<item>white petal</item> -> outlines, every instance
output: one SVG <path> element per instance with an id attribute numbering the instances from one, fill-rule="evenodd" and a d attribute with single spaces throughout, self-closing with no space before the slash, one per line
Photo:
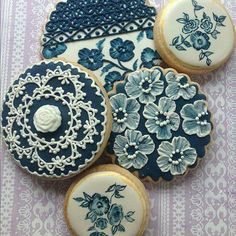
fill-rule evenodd
<path id="1" fill-rule="evenodd" d="M 164 155 L 160 156 L 159 156 L 157 160 L 157 164 L 161 171 L 164 172 L 168 172 L 170 170 L 171 164 L 169 162 L 169 157 Z"/>
<path id="2" fill-rule="evenodd" d="M 153 141 L 149 135 L 143 135 L 145 136 L 141 137 L 139 145 L 139 149 L 142 153 L 147 154 L 151 154 L 154 150 L 155 146 Z"/>
<path id="3" fill-rule="evenodd" d="M 171 166 L 170 170 L 172 175 L 181 175 L 185 173 L 187 168 L 186 164 L 183 162 L 181 162 L 177 165 L 171 165 Z"/>
<path id="4" fill-rule="evenodd" d="M 212 129 L 212 127 L 210 123 L 205 124 L 207 125 L 200 125 L 198 130 L 197 135 L 200 137 L 204 137 L 210 134 Z"/>
<path id="5" fill-rule="evenodd" d="M 114 112 L 115 109 L 123 108 L 121 109 L 126 109 L 127 102 L 127 98 L 125 94 L 120 94 L 122 93 L 115 95 L 110 98 L 110 102 Z"/>
<path id="6" fill-rule="evenodd" d="M 147 104 L 144 108 L 144 110 L 143 114 L 146 119 L 155 119 L 156 115 L 157 117 L 156 112 L 159 112 L 158 107 L 157 105 L 153 103 L 151 103 Z"/>
<path id="7" fill-rule="evenodd" d="M 127 138 L 129 144 L 132 143 L 137 143 L 137 144 L 139 143 L 139 139 L 142 137 L 142 133 L 140 131 L 132 130 L 126 130 L 125 135 Z"/>
<path id="8" fill-rule="evenodd" d="M 113 121 L 112 126 L 112 131 L 116 133 L 121 133 L 125 130 L 126 126 L 126 123 L 125 122 L 121 123 L 120 123 Z"/>
<path id="9" fill-rule="evenodd" d="M 128 114 L 127 120 L 126 122 L 126 126 L 130 129 L 136 129 L 138 127 L 140 119 L 140 115 L 137 113 L 130 113 L 132 114 Z"/>
<path id="10" fill-rule="evenodd" d="M 157 139 L 162 140 L 166 140 L 171 138 L 172 136 L 172 134 L 170 130 L 170 126 L 166 125 L 168 126 L 158 127 L 157 134 L 156 132 Z"/>
<path id="11" fill-rule="evenodd" d="M 166 77 L 166 81 L 169 83 L 176 82 L 176 77 L 173 71 L 169 71 L 165 76 Z"/>
<path id="12" fill-rule="evenodd" d="M 127 105 L 126 109 L 127 113 L 138 112 L 140 108 L 140 104 L 134 99 L 129 98 L 128 100 L 127 98 Z"/>
<path id="13" fill-rule="evenodd" d="M 161 156 L 166 156 L 170 157 L 170 156 L 172 153 L 174 149 L 173 145 L 171 145 L 173 144 L 167 141 L 163 141 L 163 143 L 162 141 L 158 149 L 158 154 Z"/>
<path id="14" fill-rule="evenodd" d="M 118 161 L 119 165 L 127 169 L 128 169 L 133 166 L 133 162 L 130 158 L 129 160 L 125 155 L 120 156 L 118 157 Z"/>
<path id="15" fill-rule="evenodd" d="M 188 141 L 185 137 L 174 137 L 172 143 L 174 147 L 175 152 L 178 148 L 179 151 L 183 151 L 189 148 L 190 147 L 190 143 Z"/>
<path id="16" fill-rule="evenodd" d="M 182 117 L 182 118 L 187 119 L 191 119 L 191 120 L 196 118 L 198 115 L 198 113 L 192 104 L 187 104 L 181 109 L 180 113 Z"/>
<path id="17" fill-rule="evenodd" d="M 159 109 L 164 112 L 174 112 L 176 109 L 176 105 L 174 101 L 169 98 L 165 97 L 162 97 L 159 101 Z"/>
<path id="18" fill-rule="evenodd" d="M 178 130 L 180 123 L 180 118 L 178 114 L 176 113 L 172 113 L 170 116 L 169 121 L 170 119 L 171 129 L 175 131 Z"/>
<path id="19" fill-rule="evenodd" d="M 178 99 L 180 95 L 179 93 L 180 89 L 177 82 L 176 83 L 172 83 L 167 86 L 166 91 L 166 95 L 172 99 L 174 100 Z"/>
<path id="20" fill-rule="evenodd" d="M 148 157 L 142 153 L 140 152 L 139 152 L 136 157 L 137 158 L 133 159 L 133 167 L 137 169 L 140 169 L 146 165 L 148 161 Z"/>
<path id="21" fill-rule="evenodd" d="M 188 148 L 188 149 L 184 151 L 184 157 L 183 161 L 188 165 L 190 166 L 194 164 L 196 162 L 197 156 L 196 150 L 193 148 Z"/>

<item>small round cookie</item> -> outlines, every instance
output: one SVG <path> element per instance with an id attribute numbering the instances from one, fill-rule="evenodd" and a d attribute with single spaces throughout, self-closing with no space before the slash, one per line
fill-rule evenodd
<path id="1" fill-rule="evenodd" d="M 211 114 L 208 110 L 205 95 L 200 92 L 198 85 L 192 82 L 186 74 L 179 74 L 173 69 L 164 69 L 157 67 L 150 69 L 142 69 L 130 74 L 124 82 L 117 83 L 114 90 L 109 95 L 112 108 L 113 122 L 111 135 L 108 144 L 107 152 L 112 158 L 115 163 L 133 172 L 142 180 L 150 180 L 156 182 L 161 179 L 172 180 L 174 176 L 185 174 L 189 168 L 195 167 L 199 158 L 203 158 L 205 154 L 205 150 L 211 139 L 210 134 L 212 130 Z"/>
<path id="2" fill-rule="evenodd" d="M 45 177 L 54 178 L 59 178 L 70 177 L 82 171 L 95 161 L 101 154 L 106 145 L 111 129 L 111 114 L 109 101 L 104 89 L 93 75 L 91 75 L 82 68 L 62 61 L 42 61 L 28 69 L 17 78 L 7 93 L 5 99 L 3 106 L 2 119 L 3 137 L 13 158 L 25 169 L 32 174 Z"/>
<path id="3" fill-rule="evenodd" d="M 82 236 L 109 236 L 113 235 L 120 236 L 142 236 L 147 225 L 149 217 L 149 200 L 143 184 L 134 176 L 126 170 L 116 165 L 102 165 L 84 172 L 78 180 L 74 182 L 67 192 L 64 204 L 64 215 L 69 228 L 73 235 Z"/>
<path id="4" fill-rule="evenodd" d="M 150 68 L 161 64 L 161 59 L 155 48 L 153 37 L 153 26 L 155 21 L 156 13 L 155 8 L 145 4 L 145 0 L 125 0 L 120 1 L 102 0 L 91 1 L 83 0 L 66 0 L 57 3 L 54 10 L 51 12 L 44 29 L 41 43 L 42 47 L 42 55 L 44 59 L 55 58 L 63 58 L 69 61 L 80 64 L 93 72 L 104 86 L 107 91 L 111 90 L 115 81 L 123 80 L 127 74 L 139 68 L 143 67 Z"/>
<path id="5" fill-rule="evenodd" d="M 235 46 L 235 29 L 232 20 L 230 16 L 222 4 L 217 0 L 171 0 L 156 19 L 154 30 L 154 37 L 156 44 L 156 46 L 164 61 L 170 66 L 182 72 L 190 74 L 198 74 L 210 72 L 218 68 L 228 60 Z"/>

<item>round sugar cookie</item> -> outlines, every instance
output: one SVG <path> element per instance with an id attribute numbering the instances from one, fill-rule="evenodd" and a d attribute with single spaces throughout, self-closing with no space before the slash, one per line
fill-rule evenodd
<path id="1" fill-rule="evenodd" d="M 155 8 L 145 5 L 145 0 L 122 0 L 118 1 L 104 0 L 94 0 L 90 1 L 84 0 L 68 0 L 59 2 L 51 13 L 45 26 L 41 42 L 42 48 L 42 55 L 45 59 L 59 57 L 72 62 L 80 64 L 93 72 L 104 86 L 107 91 L 111 90 L 115 81 L 123 80 L 127 74 L 139 68 L 143 67 L 150 68 L 161 63 L 161 59 L 155 48 L 153 37 L 153 27 L 155 20 L 156 12 Z"/>
<path id="2" fill-rule="evenodd" d="M 235 28 L 230 16 L 222 4 L 217 0 L 171 0 L 162 11 L 156 20 L 154 28 L 154 36 L 157 48 L 164 61 L 170 66 L 182 72 L 192 74 L 198 74 L 210 72 L 218 68 L 228 60 L 235 46 Z"/>
<path id="3" fill-rule="evenodd" d="M 67 192 L 64 204 L 64 213 L 66 221 L 73 235 L 82 236 L 109 236 L 113 235 L 120 236 L 142 236 L 147 225 L 149 217 L 149 200 L 143 184 L 134 176 L 126 170 L 116 165 L 102 165 L 84 172 L 78 180 L 74 182 Z"/>
<path id="4" fill-rule="evenodd" d="M 7 92 L 3 106 L 2 119 L 3 137 L 12 156 L 19 164 L 23 168 L 32 174 L 50 178 L 59 178 L 70 177 L 82 171 L 95 161 L 101 154 L 106 145 L 111 129 L 111 112 L 108 98 L 104 90 L 95 77 L 84 70 L 84 69 L 62 61 L 43 61 L 30 67 L 16 79 Z"/>
<path id="5" fill-rule="evenodd" d="M 113 119 L 112 130 L 107 149 L 107 154 L 112 157 L 114 162 L 134 173 L 141 179 L 156 182 L 161 179 L 169 181 L 175 176 L 185 174 L 188 169 L 196 166 L 198 160 L 204 157 L 206 150 L 206 146 L 210 143 L 211 139 L 210 135 L 212 130 L 211 113 L 209 112 L 205 95 L 200 92 L 198 84 L 191 82 L 190 78 L 184 74 L 179 74 L 173 69 L 164 69 L 157 67 L 150 69 L 142 69 L 130 74 L 125 81 L 117 83 L 114 90 L 109 93 L 110 103 L 111 101 Z"/>

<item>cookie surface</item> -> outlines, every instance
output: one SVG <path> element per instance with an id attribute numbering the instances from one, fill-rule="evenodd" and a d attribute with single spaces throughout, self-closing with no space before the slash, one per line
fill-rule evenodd
<path id="1" fill-rule="evenodd" d="M 64 206 L 64 213 L 66 221 L 73 235 L 84 236 L 108 236 L 112 235 L 123 236 L 141 236 L 143 233 L 147 225 L 149 216 L 149 202 L 147 194 L 144 187 L 140 181 L 126 170 L 115 165 L 102 165 L 87 171 L 71 186 L 66 195 Z"/>
<path id="2" fill-rule="evenodd" d="M 162 11 L 162 12 L 156 20 L 154 31 L 157 48 L 166 63 L 182 72 L 199 74 L 200 73 L 209 72 L 218 68 L 226 62 L 232 53 L 235 43 L 235 31 L 233 23 L 229 15 L 223 5 L 217 0 L 180 0 L 176 1 L 172 0 Z"/>
<path id="3" fill-rule="evenodd" d="M 105 146 L 111 129 L 110 124 L 111 119 L 109 103 L 107 103 L 107 96 L 103 92 L 103 88 L 98 85 L 96 79 L 83 70 L 71 64 L 65 63 L 61 61 L 42 61 L 28 69 L 18 77 L 10 88 L 6 95 L 3 106 L 2 119 L 3 133 L 4 139 L 13 158 L 19 163 L 22 168 L 35 175 L 53 178 L 69 177 L 80 172 L 87 167 L 99 157 Z"/>
<path id="4" fill-rule="evenodd" d="M 197 158 L 203 158 L 205 154 L 205 148 L 210 142 L 210 134 L 212 130 L 211 114 L 208 110 L 205 95 L 200 92 L 198 85 L 190 81 L 189 77 L 183 74 L 179 74 L 170 68 L 165 70 L 158 68 L 140 70 L 130 74 L 124 82 L 117 83 L 114 91 L 109 93 L 112 110 L 113 119 L 112 132 L 108 143 L 107 154 L 112 157 L 114 162 L 134 173 L 141 179 L 146 180 L 157 181 L 161 179 L 172 180 L 174 176 L 186 174 L 188 167 L 194 167 L 197 163 Z"/>
<path id="5" fill-rule="evenodd" d="M 51 12 L 49 19 L 45 26 L 42 38 L 42 56 L 47 59 L 57 57 L 65 58 L 69 61 L 80 64 L 94 72 L 107 91 L 111 90 L 115 81 L 123 80 L 127 74 L 141 67 L 151 68 L 155 65 L 160 65 L 161 62 L 159 54 L 155 51 L 155 47 L 153 39 L 153 27 L 155 20 L 156 12 L 155 8 L 147 6 L 143 0 L 133 0 L 129 1 L 123 0 L 119 1 L 101 0 L 92 1 L 82 0 L 67 0 L 57 4 L 55 10 Z"/>

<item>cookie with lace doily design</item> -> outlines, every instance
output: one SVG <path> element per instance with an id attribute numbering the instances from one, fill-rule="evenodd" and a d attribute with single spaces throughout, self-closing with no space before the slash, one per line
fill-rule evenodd
<path id="1" fill-rule="evenodd" d="M 52 178 L 59 178 L 70 177 L 84 170 L 100 156 L 106 144 L 111 129 L 110 125 L 111 119 L 110 109 L 107 96 L 95 78 L 82 68 L 73 65 L 62 61 L 43 61 L 30 67 L 16 79 L 7 92 L 3 106 L 2 119 L 3 136 L 11 155 L 22 168 L 35 175 Z"/>
<path id="2" fill-rule="evenodd" d="M 73 235 L 84 236 L 142 236 L 149 219 L 149 213 L 150 209 L 149 204 L 149 200 L 145 189 L 142 183 L 128 171 L 116 165 L 102 165 L 84 172 L 72 185 L 67 192 L 64 204 L 64 214 L 68 226 Z"/>
<path id="3" fill-rule="evenodd" d="M 156 12 L 155 8 L 145 4 L 145 0 L 122 0 L 118 1 L 104 0 L 68 0 L 59 2 L 51 13 L 45 26 L 41 42 L 42 48 L 42 56 L 47 59 L 50 58 L 60 57 L 72 62 L 81 64 L 88 69 L 93 71 L 108 92 L 111 90 L 115 81 L 123 80 L 127 74 L 142 67 L 150 68 L 161 63 L 161 59 L 158 53 L 155 49 L 153 38 L 153 27 L 155 20 Z"/>
<path id="4" fill-rule="evenodd" d="M 150 180 L 156 182 L 161 179 L 172 180 L 174 176 L 183 175 L 187 172 L 188 168 L 192 168 L 196 166 L 198 160 L 205 156 L 207 146 L 211 140 L 210 136 L 212 129 L 211 114 L 209 111 L 205 95 L 200 92 L 198 84 L 191 82 L 190 78 L 184 74 L 179 74 L 172 69 L 163 69 L 158 67 L 151 69 L 142 69 L 130 74 L 124 82 L 117 83 L 114 90 L 109 93 L 113 117 L 112 132 L 108 143 L 107 154 L 112 157 L 114 162 L 134 173 L 142 180 Z"/>
<path id="5" fill-rule="evenodd" d="M 234 24 L 229 14 L 223 5 L 219 0 L 171 0 L 163 9 L 156 20 L 154 31 L 154 36 L 157 48 L 163 58 L 168 65 L 182 72 L 190 74 L 198 74 L 210 72 L 222 66 L 229 58 L 233 51 L 236 41 Z"/>

